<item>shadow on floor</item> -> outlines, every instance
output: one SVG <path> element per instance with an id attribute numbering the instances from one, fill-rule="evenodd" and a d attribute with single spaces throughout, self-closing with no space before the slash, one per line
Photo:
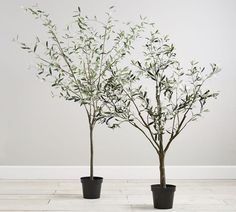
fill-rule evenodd
<path id="1" fill-rule="evenodd" d="M 136 205 L 131 205 L 131 208 L 134 209 L 136 210 L 134 211 L 140 211 L 138 210 L 143 211 L 149 211 L 153 210 L 151 211 L 155 210 L 155 211 L 157 210 L 153 208 L 153 205 L 145 204 L 134 204 Z"/>
<path id="2" fill-rule="evenodd" d="M 54 197 L 56 199 L 83 199 L 83 196 L 80 194 L 55 194 Z"/>

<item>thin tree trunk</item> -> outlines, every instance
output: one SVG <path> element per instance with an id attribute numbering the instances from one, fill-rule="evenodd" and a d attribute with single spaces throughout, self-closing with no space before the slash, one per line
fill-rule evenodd
<path id="1" fill-rule="evenodd" d="M 159 162 L 160 178 L 160 184 L 162 188 L 166 188 L 166 183 L 165 168 L 165 157 L 164 153 L 161 153 L 159 156 Z"/>
<path id="2" fill-rule="evenodd" d="M 93 148 L 93 127 L 94 126 L 90 125 L 90 179 L 93 180 L 93 155 L 94 157 Z"/>

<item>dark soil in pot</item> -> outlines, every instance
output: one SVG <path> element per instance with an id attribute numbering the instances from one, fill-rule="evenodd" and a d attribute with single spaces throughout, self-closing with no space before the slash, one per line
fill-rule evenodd
<path id="1" fill-rule="evenodd" d="M 83 198 L 88 199 L 96 199 L 100 198 L 101 189 L 101 185 L 103 181 L 103 178 L 101 177 L 93 177 L 93 179 L 92 179 L 89 177 L 81 177 L 81 180 L 83 192 Z"/>
<path id="2" fill-rule="evenodd" d="M 151 189 L 153 194 L 153 198 L 154 208 L 161 209 L 171 209 L 173 207 L 174 193 L 176 189 L 176 187 L 175 185 L 171 185 L 167 184 L 166 187 L 166 188 L 161 187 L 160 184 L 154 184 L 156 185 L 151 185 Z"/>

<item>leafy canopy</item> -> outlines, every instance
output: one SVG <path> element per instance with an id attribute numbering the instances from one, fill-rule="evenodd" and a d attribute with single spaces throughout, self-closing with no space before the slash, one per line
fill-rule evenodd
<path id="1" fill-rule="evenodd" d="M 108 79 L 111 75 L 111 70 L 118 69 L 122 70 L 123 68 L 118 66 L 128 53 L 129 54 L 133 47 L 133 43 L 137 38 L 144 27 L 144 22 L 142 19 L 139 24 L 132 25 L 128 23 L 122 25 L 123 29 L 117 29 L 116 25 L 118 21 L 113 19 L 111 15 L 113 7 L 110 7 L 109 11 L 106 15 L 106 22 L 104 23 L 96 18 L 98 17 L 90 18 L 82 14 L 79 7 L 74 13 L 73 18 L 73 23 L 67 26 L 64 34 L 60 35 L 57 30 L 56 26 L 51 19 L 48 13 L 47 13 L 35 7 L 25 9 L 37 19 L 41 21 L 42 25 L 46 28 L 49 40 L 43 41 L 38 37 L 33 45 L 20 42 L 21 48 L 35 55 L 37 60 L 37 65 L 38 75 L 41 79 L 46 80 L 51 83 L 51 86 L 57 88 L 59 96 L 71 101 L 77 102 L 84 107 L 88 116 L 90 125 L 93 125 L 105 115 L 102 111 L 104 103 L 100 96 L 102 95 Z"/>
<path id="2" fill-rule="evenodd" d="M 211 64 L 209 71 L 204 67 L 199 66 L 198 62 L 191 62 L 190 66 L 187 70 L 183 69 L 177 59 L 174 45 L 170 43 L 168 36 L 162 36 L 156 28 L 154 24 L 150 24 L 151 26 L 150 34 L 145 39 L 145 43 L 143 47 L 143 60 L 131 60 L 132 68 L 125 71 L 121 70 L 114 72 L 105 88 L 106 94 L 103 99 L 107 104 L 109 118 L 103 120 L 112 128 L 119 127 L 122 122 L 127 122 L 142 132 L 156 150 L 159 155 L 165 154 L 172 142 L 189 123 L 198 119 L 203 113 L 208 111 L 205 104 L 211 99 L 217 97 L 218 93 L 205 88 L 206 81 L 220 71 L 216 64 Z"/>

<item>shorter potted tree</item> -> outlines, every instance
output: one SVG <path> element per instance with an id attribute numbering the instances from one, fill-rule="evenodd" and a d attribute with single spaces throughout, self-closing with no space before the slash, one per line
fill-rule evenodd
<path id="1" fill-rule="evenodd" d="M 30 53 L 34 54 L 37 60 L 36 68 L 38 72 L 38 77 L 51 83 L 51 86 L 57 89 L 58 95 L 66 100 L 72 101 L 83 107 L 87 115 L 89 127 L 90 157 L 90 175 L 81 178 L 83 189 L 83 197 L 89 199 L 100 198 L 101 185 L 104 178 L 94 176 L 94 129 L 98 122 L 107 115 L 103 113 L 104 103 L 100 96 L 102 95 L 108 79 L 111 75 L 111 69 L 116 68 L 125 57 L 129 53 L 133 43 L 143 29 L 143 21 L 136 25 L 124 24 L 126 31 L 115 28 L 115 22 L 110 13 L 113 7 L 110 7 L 105 23 L 97 19 L 96 17 L 92 18 L 82 15 L 79 7 L 74 13 L 73 18 L 73 23 L 67 26 L 65 34 L 60 36 L 55 25 L 50 18 L 50 15 L 36 7 L 32 7 L 25 10 L 30 13 L 37 19 L 41 21 L 42 25 L 46 28 L 48 35 L 48 40 L 44 41 L 37 37 L 35 42 L 32 46 L 19 41 L 21 48 Z"/>
<path id="2" fill-rule="evenodd" d="M 167 36 L 161 36 L 152 23 L 153 27 L 145 43 L 142 60 L 132 60 L 133 70 L 120 71 L 113 72 L 113 75 L 105 87 L 106 96 L 103 97 L 109 110 L 110 118 L 106 119 L 106 123 L 112 128 L 118 127 L 121 123 L 126 122 L 137 129 L 145 136 L 147 141 L 151 144 L 155 151 L 159 160 L 160 184 L 150 185 L 153 193 L 154 208 L 163 209 L 167 209 L 172 208 L 175 189 L 175 185 L 166 184 L 165 161 L 167 152 L 177 136 L 185 129 L 187 125 L 201 117 L 204 113 L 209 111 L 206 108 L 206 104 L 209 99 L 217 97 L 218 93 L 211 91 L 205 87 L 207 81 L 220 70 L 215 64 L 211 64 L 211 71 L 206 71 L 205 67 L 200 67 L 197 62 L 191 62 L 191 66 L 186 70 L 180 67 L 180 63 L 177 60 L 174 45 L 170 44 Z"/>

